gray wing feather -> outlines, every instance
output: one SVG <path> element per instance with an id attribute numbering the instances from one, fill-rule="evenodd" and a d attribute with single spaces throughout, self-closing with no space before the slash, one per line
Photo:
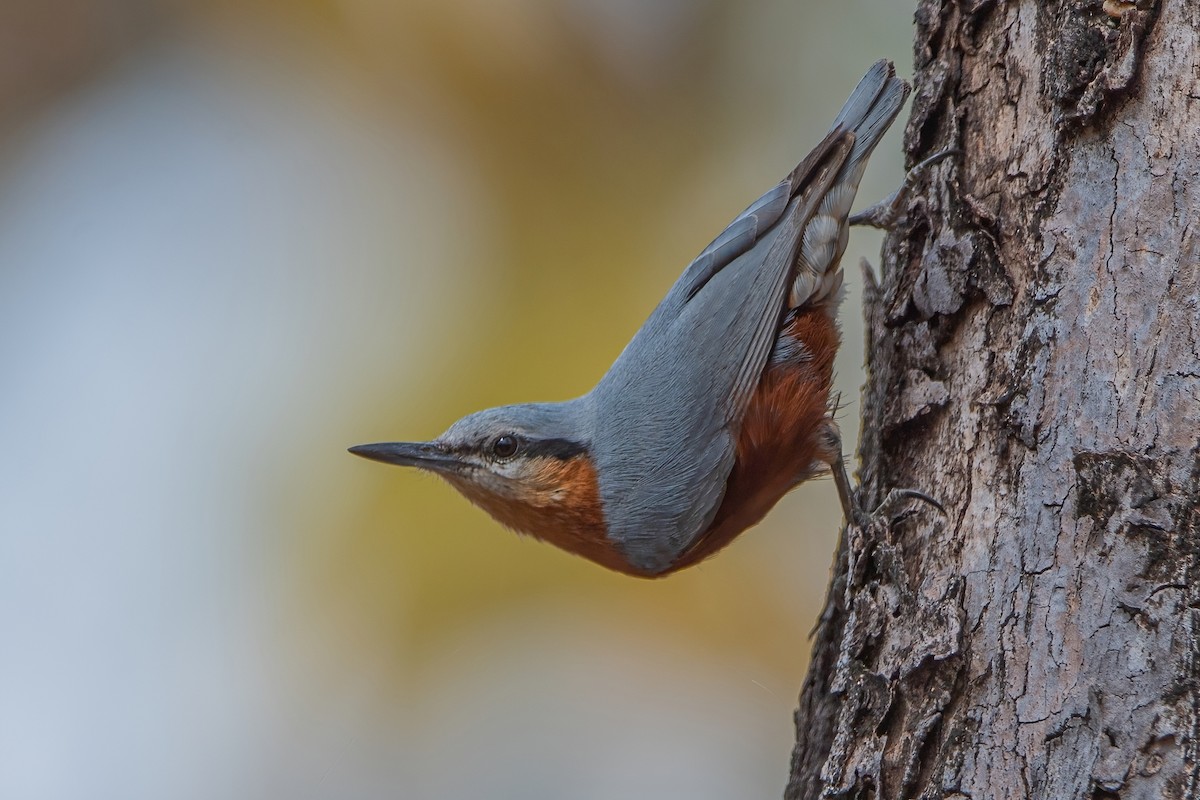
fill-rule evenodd
<path id="1" fill-rule="evenodd" d="M 751 248 L 759 239 L 762 233 L 774 226 L 780 219 L 794 191 L 790 175 L 757 200 L 730 223 L 725 229 L 689 266 L 671 292 L 685 301 L 695 295 L 714 274 Z"/>
<path id="2" fill-rule="evenodd" d="M 856 137 L 855 144 L 842 170 L 843 174 L 855 169 L 868 157 L 893 120 L 909 93 L 909 85 L 894 76 L 894 66 L 888 61 L 882 60 L 875 63 L 860 81 L 833 122 L 832 130 L 854 130 Z"/>
<path id="3" fill-rule="evenodd" d="M 801 236 L 829 188 L 847 168 L 857 149 L 859 128 L 876 141 L 907 92 L 903 83 L 894 78 L 889 63 L 876 64 L 849 98 L 830 134 L 790 175 L 747 208 L 690 265 L 590 395 L 593 416 L 592 455 L 597 464 L 603 505 L 610 537 L 634 564 L 650 573 L 665 570 L 708 525 L 719 506 L 735 456 L 736 437 L 741 420 L 773 346 L 795 268 Z"/>
<path id="4" fill-rule="evenodd" d="M 636 566 L 653 573 L 667 568 L 709 522 L 720 503 L 734 458 L 737 427 L 774 343 L 796 255 L 800 231 L 819 203 L 821 190 L 830 183 L 848 154 L 853 135 L 844 134 L 833 139 L 810 192 L 792 199 L 779 222 L 736 258 L 710 273 L 690 301 L 680 303 L 672 289 L 593 392 L 594 425 L 592 454 L 597 466 L 609 535 Z"/>

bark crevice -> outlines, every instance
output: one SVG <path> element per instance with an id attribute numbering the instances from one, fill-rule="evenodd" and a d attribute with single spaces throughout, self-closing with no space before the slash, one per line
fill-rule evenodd
<path id="1" fill-rule="evenodd" d="M 1200 194 L 1200 9 L 1187 1 L 947 2 L 918 4 L 914 106 L 904 140 L 910 163 L 950 146 L 964 154 L 930 168 L 903 224 L 886 238 L 878 285 L 869 279 L 864 294 L 870 379 L 864 394 L 860 503 L 869 508 L 897 486 L 920 487 L 947 505 L 947 515 L 903 505 L 844 537 L 799 707 L 789 798 L 1186 798 L 1197 792 L 1200 674 L 1200 240 L 1193 219 Z"/>

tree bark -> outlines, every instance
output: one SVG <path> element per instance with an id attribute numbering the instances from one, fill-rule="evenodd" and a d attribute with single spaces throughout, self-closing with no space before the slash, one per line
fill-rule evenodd
<path id="1" fill-rule="evenodd" d="M 1200 574 L 1200 5 L 1193 0 L 921 1 L 918 6 L 914 103 L 904 142 L 910 162 L 952 146 L 962 154 L 933 167 L 909 204 L 907 219 L 886 239 L 880 283 L 865 292 L 870 377 L 864 395 L 860 503 L 869 508 L 894 487 L 919 487 L 944 503 L 946 515 L 910 503 L 844 535 L 796 718 L 798 734 L 787 798 L 1192 798 L 1200 796 Z"/>

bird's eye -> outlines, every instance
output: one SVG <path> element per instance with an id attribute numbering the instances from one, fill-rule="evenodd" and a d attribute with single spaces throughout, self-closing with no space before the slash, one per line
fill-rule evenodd
<path id="1" fill-rule="evenodd" d="M 519 448 L 519 441 L 515 436 L 506 434 L 498 437 L 492 442 L 491 449 L 492 454 L 498 458 L 504 459 L 513 457 L 517 452 Z"/>

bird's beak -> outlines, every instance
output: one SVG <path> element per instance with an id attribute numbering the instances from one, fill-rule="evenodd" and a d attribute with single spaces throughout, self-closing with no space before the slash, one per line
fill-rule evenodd
<path id="1" fill-rule="evenodd" d="M 460 457 L 446 451 L 434 444 L 423 442 L 409 443 L 381 443 L 360 445 L 348 448 L 350 453 L 369 459 L 390 464 L 415 467 L 440 472 L 452 472 L 462 467 L 464 463 Z"/>

